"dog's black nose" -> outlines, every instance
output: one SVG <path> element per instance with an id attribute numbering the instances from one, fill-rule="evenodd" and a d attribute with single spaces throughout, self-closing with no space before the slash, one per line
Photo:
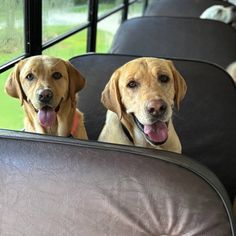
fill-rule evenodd
<path id="1" fill-rule="evenodd" d="M 162 115 L 166 112 L 167 108 L 167 106 L 166 102 L 165 102 L 161 99 L 152 99 L 154 100 L 150 100 L 147 104 L 147 109 L 148 113 L 155 117 L 161 116 Z"/>
<path id="2" fill-rule="evenodd" d="M 49 89 L 42 89 L 44 90 L 40 90 L 38 94 L 38 100 L 43 103 L 49 103 L 53 96 L 53 92 Z"/>

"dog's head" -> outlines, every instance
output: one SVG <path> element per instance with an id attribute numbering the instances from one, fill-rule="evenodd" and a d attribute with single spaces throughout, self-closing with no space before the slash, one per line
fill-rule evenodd
<path id="1" fill-rule="evenodd" d="M 136 126 L 144 133 L 145 137 L 151 144 L 156 145 L 164 143 L 168 137 L 168 125 L 172 115 L 172 109 L 175 103 L 178 109 L 181 101 L 184 97 L 187 89 L 185 81 L 175 68 L 172 62 L 167 60 L 154 58 L 140 58 L 129 62 L 114 72 L 110 80 L 103 91 L 101 100 L 106 108 L 116 113 L 120 119 L 125 118 L 127 113 Z"/>
<path id="2" fill-rule="evenodd" d="M 28 58 L 21 61 L 15 66 L 5 85 L 6 92 L 11 96 L 20 99 L 21 104 L 27 103 L 31 105 L 33 109 L 38 115 L 39 121 L 43 127 L 51 126 L 54 122 L 57 114 L 60 110 L 62 103 L 69 99 L 71 99 L 75 105 L 75 94 L 85 86 L 85 80 L 78 70 L 77 70 L 68 62 L 58 58 L 47 56 L 34 56 L 29 58 Z"/>

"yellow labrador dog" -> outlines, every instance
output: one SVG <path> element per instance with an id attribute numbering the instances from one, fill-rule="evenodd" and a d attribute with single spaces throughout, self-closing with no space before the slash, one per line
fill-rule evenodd
<path id="1" fill-rule="evenodd" d="M 105 124 L 98 140 L 101 141 L 128 145 L 132 145 L 157 148 L 174 152 L 181 153 L 181 144 L 173 125 L 172 120 L 172 116 L 174 104 L 179 108 L 180 102 L 184 97 L 187 89 L 185 81 L 175 68 L 172 62 L 167 60 L 154 58 L 145 57 L 137 59 L 131 61 L 121 67 L 114 72 L 110 80 L 103 91 L 101 101 L 108 110 Z"/>
<path id="2" fill-rule="evenodd" d="M 5 87 L 7 93 L 11 96 L 20 99 L 20 101 L 25 113 L 24 126 L 25 131 L 46 134 L 62 136 L 71 136 L 82 139 L 87 139 L 87 135 L 84 124 L 83 115 L 76 107 L 76 93 L 83 88 L 85 84 L 85 80 L 78 70 L 77 70 L 68 62 L 58 58 L 46 56 L 33 56 L 19 62 L 16 66 L 6 82 Z"/>

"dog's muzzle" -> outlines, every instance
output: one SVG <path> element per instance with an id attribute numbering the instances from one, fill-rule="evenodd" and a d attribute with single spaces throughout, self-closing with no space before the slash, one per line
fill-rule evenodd
<path id="1" fill-rule="evenodd" d="M 62 103 L 63 99 L 62 97 L 59 103 L 56 108 L 54 108 L 50 106 L 47 105 L 42 107 L 43 108 L 39 109 L 38 114 L 39 121 L 42 127 L 50 127 L 54 124 L 56 119 L 57 113 L 59 111 L 61 103 Z"/>
<path id="2" fill-rule="evenodd" d="M 160 145 L 165 143 L 168 138 L 168 121 L 166 122 L 164 118 L 166 115 L 168 106 L 166 102 L 164 100 L 160 99 L 152 99 L 147 102 L 146 107 L 146 113 L 149 115 L 151 124 L 142 124 L 135 115 L 136 114 L 132 114 L 133 116 L 134 122 L 144 135 L 147 141 L 153 145 Z"/>
<path id="3" fill-rule="evenodd" d="M 45 128 L 50 127 L 52 127 L 56 120 L 57 113 L 60 109 L 61 104 L 63 100 L 63 98 L 60 99 L 60 101 L 56 107 L 52 106 L 53 92 L 49 89 L 42 89 L 38 90 L 36 95 L 38 100 L 40 104 L 40 108 L 35 108 L 31 101 L 28 101 L 33 107 L 38 116 L 38 120 L 41 126 Z"/>
<path id="4" fill-rule="evenodd" d="M 165 122 L 158 120 L 157 120 L 153 123 L 149 125 L 145 125 L 140 122 L 134 114 L 132 114 L 135 123 L 139 129 L 144 135 L 147 141 L 153 145 L 155 145 L 155 146 L 164 144 L 167 141 L 168 137 L 168 126 L 169 122 Z"/>

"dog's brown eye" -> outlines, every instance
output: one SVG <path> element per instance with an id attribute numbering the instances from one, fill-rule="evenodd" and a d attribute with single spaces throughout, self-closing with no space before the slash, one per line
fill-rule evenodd
<path id="1" fill-rule="evenodd" d="M 138 83 L 135 81 L 130 81 L 127 85 L 127 87 L 132 88 L 134 88 L 138 86 Z"/>
<path id="2" fill-rule="evenodd" d="M 59 80 L 62 76 L 63 75 L 59 72 L 54 72 L 52 75 L 52 76 L 55 80 Z"/>
<path id="3" fill-rule="evenodd" d="M 168 76 L 166 75 L 159 75 L 159 77 L 158 78 L 161 83 L 166 83 L 170 80 Z"/>
<path id="4" fill-rule="evenodd" d="M 34 79 L 34 75 L 31 73 L 29 73 L 26 77 L 27 80 L 32 81 Z"/>

